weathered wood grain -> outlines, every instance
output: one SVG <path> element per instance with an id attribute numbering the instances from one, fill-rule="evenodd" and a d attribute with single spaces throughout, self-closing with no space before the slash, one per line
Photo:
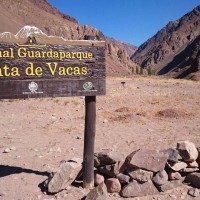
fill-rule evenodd
<path id="1" fill-rule="evenodd" d="M 0 53 L 0 99 L 15 98 L 30 98 L 55 97 L 78 96 L 86 96 L 105 95 L 105 79 L 106 75 L 105 58 L 105 42 L 99 41 L 81 41 L 78 44 L 78 41 L 69 41 L 69 45 L 32 45 L 26 45 L 26 46 L 22 44 L 18 45 L 14 43 L 0 43 L 0 51 L 2 52 L 6 50 L 13 49 L 13 58 L 4 58 Z M 77 58 L 68 58 L 60 60 L 59 58 L 20 58 L 17 52 L 20 47 L 25 48 L 29 51 L 47 51 L 51 49 L 58 52 L 62 51 L 65 52 L 89 52 L 93 54 L 92 58 L 79 59 Z M 59 67 L 69 68 L 73 70 L 78 68 L 87 68 L 87 73 L 83 74 L 78 74 L 74 75 L 68 74 L 64 75 L 60 75 L 58 71 Z M 4 71 L 5 64 L 9 69 L 9 70 L 13 67 L 17 67 L 19 71 L 20 76 L 5 76 Z M 34 70 L 38 67 L 42 68 L 42 75 L 31 75 L 26 73 L 27 67 L 30 67 L 31 65 Z M 29 88 L 29 83 L 34 82 L 37 86 L 37 90 L 33 93 Z M 52 69 L 56 66 L 55 74 L 52 74 L 47 63 L 51 63 Z M 83 86 L 87 81 L 93 86 L 88 89 Z M 75 43 L 78 46 L 74 46 Z"/>

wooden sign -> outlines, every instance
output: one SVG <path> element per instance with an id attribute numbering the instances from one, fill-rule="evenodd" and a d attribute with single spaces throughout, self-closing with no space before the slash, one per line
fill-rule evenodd
<path id="1" fill-rule="evenodd" d="M 69 41 L 65 42 L 65 45 L 37 44 L 35 38 L 29 38 L 25 44 L 21 43 L 6 43 L 4 42 L 0 43 L 0 99 L 21 98 L 61 97 L 72 96 L 88 96 L 105 95 L 105 41 Z"/>

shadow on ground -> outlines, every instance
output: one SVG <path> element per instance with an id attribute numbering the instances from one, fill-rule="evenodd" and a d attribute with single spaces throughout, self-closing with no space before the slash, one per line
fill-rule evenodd
<path id="1" fill-rule="evenodd" d="M 8 176 L 14 174 L 26 173 L 30 174 L 34 174 L 42 176 L 49 176 L 50 174 L 50 173 L 45 171 L 43 172 L 38 171 L 30 169 L 23 168 L 14 166 L 2 165 L 0 165 L 0 177 L 3 177 Z"/>

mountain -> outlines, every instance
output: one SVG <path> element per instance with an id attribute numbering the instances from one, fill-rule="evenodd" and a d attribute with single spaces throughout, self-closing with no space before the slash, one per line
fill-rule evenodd
<path id="1" fill-rule="evenodd" d="M 52 40 L 58 40 L 60 36 L 60 41 L 67 40 L 83 40 L 89 35 L 93 36 L 95 39 L 102 40 L 106 40 L 106 65 L 108 75 L 123 75 L 131 74 L 135 64 L 130 58 L 130 51 L 134 52 L 136 47 L 121 42 L 113 39 L 108 38 L 99 30 L 93 27 L 86 25 L 82 25 L 77 22 L 77 20 L 70 16 L 62 13 L 50 4 L 45 0 L 15 0 L 17 1 L 9 0 L 0 0 L 0 33 L 2 33 L 0 36 L 1 41 L 2 41 L 1 37 L 3 37 L 3 41 L 6 41 L 2 34 L 7 34 L 4 32 L 10 32 L 6 38 L 12 37 L 12 40 L 22 37 L 29 35 L 29 32 L 33 32 L 40 36 L 39 40 L 41 39 L 48 38 L 44 35 L 53 36 L 58 36 L 56 37 L 51 37 Z"/>
<path id="2" fill-rule="evenodd" d="M 199 73 L 199 59 L 200 61 L 199 52 L 200 46 L 199 42 L 200 30 L 200 6 L 198 6 L 194 9 L 188 13 L 178 20 L 169 23 L 156 34 L 140 46 L 137 50 L 131 57 L 132 60 L 139 65 L 144 68 L 151 68 L 156 74 L 161 75 L 165 75 L 170 76 L 176 78 L 190 78 Z M 195 72 L 195 74 L 191 74 Z"/>

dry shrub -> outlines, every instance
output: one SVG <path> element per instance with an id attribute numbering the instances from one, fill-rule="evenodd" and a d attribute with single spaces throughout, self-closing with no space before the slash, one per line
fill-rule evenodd
<path id="1" fill-rule="evenodd" d="M 177 118 L 183 115 L 182 114 L 182 113 L 179 112 L 173 109 L 164 109 L 166 110 L 161 110 L 156 113 L 155 115 L 156 117 L 169 118 Z"/>

